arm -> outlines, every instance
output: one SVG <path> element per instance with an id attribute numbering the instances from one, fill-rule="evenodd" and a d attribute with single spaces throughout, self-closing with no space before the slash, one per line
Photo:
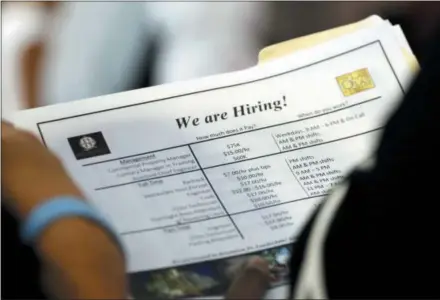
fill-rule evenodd
<path id="1" fill-rule="evenodd" d="M 37 250 L 41 258 L 45 270 L 43 276 L 44 284 L 47 289 L 58 298 L 81 299 L 126 299 L 125 268 L 123 257 L 119 249 L 102 229 L 86 220 L 78 218 L 71 218 L 59 221 L 48 229 L 41 237 L 37 246 Z"/>
<path id="2" fill-rule="evenodd" d="M 91 222 L 80 218 L 65 218 L 55 222 L 42 233 L 34 247 L 43 266 L 44 272 L 43 276 L 48 294 L 60 298 L 80 299 L 91 298 L 105 298 L 122 299 L 126 297 L 125 265 L 122 253 L 105 230 Z M 18 130 L 7 124 L 2 123 L 2 189 L 3 199 L 14 199 L 6 201 L 5 206 L 21 221 L 25 220 L 33 208 L 50 198 L 62 195 L 69 195 L 79 198 L 83 198 L 82 194 L 69 177 L 60 162 L 31 134 Z"/>

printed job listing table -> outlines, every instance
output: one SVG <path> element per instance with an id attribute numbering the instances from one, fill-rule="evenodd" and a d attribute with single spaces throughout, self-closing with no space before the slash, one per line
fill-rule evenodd
<path id="1" fill-rule="evenodd" d="M 348 106 L 342 105 L 327 112 L 305 117 L 299 120 L 252 130 L 217 133 L 217 137 L 188 144 L 82 165 L 89 172 L 101 174 L 94 189 L 105 204 L 101 208 L 109 217 L 115 219 L 120 234 L 132 237 L 142 235 L 144 240 L 173 239 L 188 248 L 227 243 L 233 240 L 257 240 L 257 236 L 291 236 L 294 227 L 301 225 L 313 206 L 316 206 L 329 189 L 342 179 L 348 168 L 361 159 L 378 128 L 371 128 L 370 122 L 364 122 L 365 117 L 376 112 L 381 96 Z M 122 198 L 125 205 L 119 204 Z"/>

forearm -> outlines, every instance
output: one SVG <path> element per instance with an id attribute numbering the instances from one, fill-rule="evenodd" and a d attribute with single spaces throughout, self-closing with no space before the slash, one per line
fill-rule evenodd
<path id="1" fill-rule="evenodd" d="M 34 136 L 15 128 L 9 124 L 2 122 L 2 178 L 2 203 L 20 221 L 22 228 L 21 234 L 23 242 L 31 245 L 38 256 L 44 272 L 43 276 L 48 284 L 47 292 L 60 299 L 110 298 L 121 299 L 126 297 L 125 266 L 122 250 L 109 232 L 103 227 L 107 226 L 100 216 L 81 202 L 84 198 L 80 190 L 69 177 L 60 161 L 41 144 Z M 89 217 L 97 222 L 89 221 Z"/>
<path id="2" fill-rule="evenodd" d="M 124 259 L 121 250 L 107 233 L 97 225 L 85 219 L 75 218 L 68 218 L 58 221 L 44 231 L 39 240 L 36 249 L 40 256 L 45 270 L 44 276 L 49 289 L 57 298 L 83 299 L 124 299 L 127 295 Z"/>

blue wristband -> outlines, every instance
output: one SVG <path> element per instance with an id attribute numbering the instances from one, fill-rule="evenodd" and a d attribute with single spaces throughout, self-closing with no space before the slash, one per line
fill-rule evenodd
<path id="1" fill-rule="evenodd" d="M 34 244 L 45 229 L 57 220 L 68 217 L 78 217 L 85 218 L 95 223 L 108 232 L 117 243 L 122 251 L 122 248 L 116 235 L 109 224 L 98 212 L 85 202 L 72 196 L 57 196 L 35 207 L 30 213 L 27 219 L 22 224 L 20 235 L 23 242 L 30 245 Z"/>

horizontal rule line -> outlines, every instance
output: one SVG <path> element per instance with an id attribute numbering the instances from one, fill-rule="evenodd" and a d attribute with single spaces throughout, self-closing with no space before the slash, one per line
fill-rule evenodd
<path id="1" fill-rule="evenodd" d="M 231 134 L 223 137 L 219 137 L 208 139 L 209 140 L 198 141 L 191 143 L 191 145 L 203 143 L 212 141 L 214 140 L 227 138 L 233 136 L 244 134 L 248 133 L 267 129 L 280 126 L 287 125 L 311 119 L 320 117 L 341 111 L 357 106 L 371 102 L 383 98 L 380 96 L 377 97 L 369 99 L 347 106 L 338 109 L 312 116 L 303 118 L 297 120 L 289 121 L 272 125 L 267 126 L 247 131 Z"/>
<path id="2" fill-rule="evenodd" d="M 287 153 L 305 149 L 317 146 L 319 146 L 336 142 L 348 139 L 366 134 L 379 130 L 380 130 L 384 127 L 382 126 L 377 128 L 360 133 L 349 136 L 344 137 L 337 139 L 324 142 L 311 145 L 293 149 L 280 152 L 277 152 L 260 156 L 247 159 L 240 160 L 238 161 L 221 164 L 207 167 L 203 167 L 204 170 L 209 169 L 216 168 L 224 166 L 252 160 L 279 155 Z"/>
<path id="3" fill-rule="evenodd" d="M 185 147 L 188 145 L 183 145 L 179 146 L 174 146 L 157 150 L 154 150 L 140 153 L 136 154 L 129 155 L 111 159 L 95 162 L 89 163 L 82 165 L 84 167 L 109 162 L 120 160 L 134 157 L 139 156 L 146 155 L 154 153 L 162 152 L 167 150 L 171 150 L 183 147 Z"/>
<path id="4" fill-rule="evenodd" d="M 139 180 L 112 185 L 96 188 L 95 187 L 95 191 L 108 189 L 111 188 L 123 186 L 138 183 L 148 181 L 155 180 L 163 178 L 175 176 L 184 174 L 191 173 L 197 171 L 202 171 L 198 168 L 196 169 L 173 174 L 166 175 L 154 177 L 146 179 Z"/>
<path id="5" fill-rule="evenodd" d="M 185 96 L 204 93 L 211 91 L 231 88 L 232 87 L 247 85 L 252 83 L 257 82 L 263 81 L 272 78 L 274 78 L 301 70 L 344 55 L 364 48 L 378 43 L 381 47 L 381 40 L 375 40 L 356 47 L 329 57 L 316 61 L 310 63 L 293 69 L 287 70 L 283 72 L 260 78 L 248 81 L 221 86 L 204 90 L 199 90 L 194 92 L 181 94 L 163 98 L 153 100 L 145 101 L 137 103 L 104 109 L 97 111 L 80 114 L 72 116 L 43 121 L 37 123 L 37 126 L 40 127 L 40 125 L 64 120 L 86 116 L 131 107 L 163 101 L 168 100 L 174 99 Z M 386 57 L 386 53 L 384 52 L 384 53 Z M 42 137 L 44 141 L 44 137 L 42 136 Z"/>
<path id="6" fill-rule="evenodd" d="M 226 214 L 226 213 L 222 215 L 208 218 L 201 219 L 193 221 L 176 224 L 162 226 L 150 228 L 136 230 L 128 231 L 120 233 L 120 235 L 129 235 L 158 230 L 175 227 L 180 226 L 188 225 L 221 218 L 229 218 L 229 216 L 234 216 L 265 209 L 291 203 L 303 201 L 321 197 L 327 196 L 327 194 L 321 194 L 323 195 L 314 196 L 292 200 L 271 205 L 253 209 L 238 212 L 234 213 Z"/>
<path id="7" fill-rule="evenodd" d="M 90 163 L 82 165 L 83 167 L 95 165 L 108 162 L 116 161 L 122 159 L 130 158 L 138 156 L 147 155 L 153 153 L 160 152 L 168 150 L 171 150 L 183 147 L 187 147 L 188 145 L 192 145 L 209 142 L 214 140 L 221 139 L 243 134 L 248 134 L 252 132 L 259 131 L 271 128 L 295 123 L 327 115 L 348 109 L 357 106 L 371 102 L 383 98 L 380 96 L 373 98 L 369 99 L 341 108 L 328 112 L 300 119 L 267 126 L 247 131 L 237 133 L 228 135 L 222 137 L 218 137 L 201 141 L 197 141 L 192 143 L 179 145 L 146 152 L 139 153 L 101 161 L 95 162 Z"/>
<path id="8" fill-rule="evenodd" d="M 268 154 L 260 156 L 242 160 L 211 166 L 207 167 L 203 167 L 203 170 L 211 169 L 220 167 L 258 159 L 279 155 L 309 148 L 319 146 L 336 142 L 363 135 L 366 134 L 383 129 L 383 126 L 377 128 L 360 133 L 353 135 L 333 140 L 312 145 L 294 149 L 278 152 Z M 154 177 L 152 178 L 123 183 L 97 188 L 94 190 L 103 190 L 116 187 L 128 185 L 141 182 L 169 177 L 180 175 L 197 171 L 201 171 L 201 169 L 194 169 L 194 170 L 178 173 L 167 175 Z"/>

